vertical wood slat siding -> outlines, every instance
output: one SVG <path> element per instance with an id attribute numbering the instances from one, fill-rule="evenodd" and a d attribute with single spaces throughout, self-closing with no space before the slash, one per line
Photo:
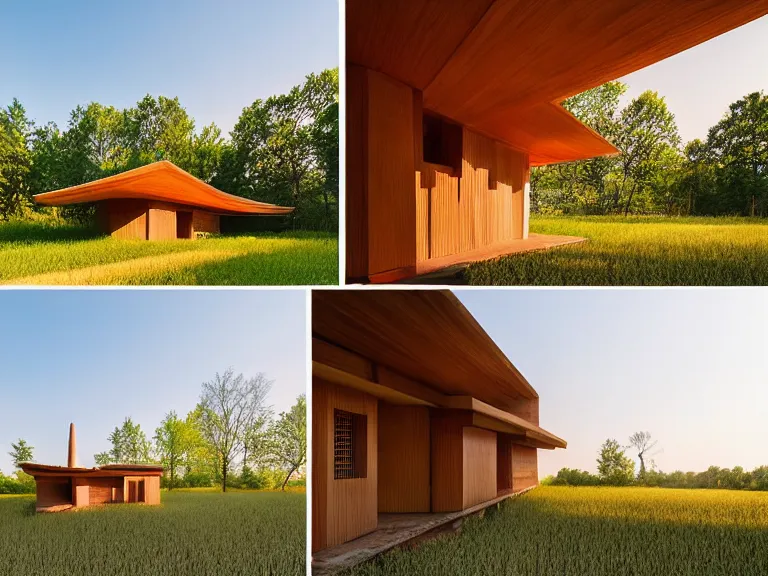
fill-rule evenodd
<path id="1" fill-rule="evenodd" d="M 473 427 L 463 427 L 463 508 L 467 508 L 492 499 L 497 495 L 497 436 L 495 432 Z"/>
<path id="2" fill-rule="evenodd" d="M 538 482 L 537 449 L 516 444 L 512 445 L 512 487 L 514 491 L 519 491 L 532 486 L 536 486 Z"/>
<path id="3" fill-rule="evenodd" d="M 193 210 L 192 215 L 192 238 L 194 238 L 196 232 L 213 233 L 220 233 L 220 216 L 203 210 Z"/>
<path id="4" fill-rule="evenodd" d="M 147 217 L 148 201 L 124 199 L 126 200 L 109 200 L 97 203 L 97 219 L 102 230 L 113 237 L 121 239 L 147 239 Z"/>
<path id="5" fill-rule="evenodd" d="M 498 433 L 497 436 L 497 491 L 511 490 L 513 487 L 513 461 L 512 457 L 513 451 L 513 444 L 508 434 Z"/>
<path id="6" fill-rule="evenodd" d="M 318 379 L 313 379 L 313 459 L 312 482 L 313 491 L 312 506 L 312 551 L 337 545 L 375 530 L 377 526 L 377 426 L 378 403 L 375 398 L 366 394 L 327 383 Z M 335 409 L 346 411 L 367 416 L 367 463 L 366 477 L 338 480 L 333 479 L 332 453 L 333 445 L 333 413 Z"/>
<path id="7" fill-rule="evenodd" d="M 150 205 L 148 212 L 148 240 L 165 240 L 176 239 L 177 230 L 176 223 L 176 215 L 175 210 L 164 207 Z"/>
<path id="8" fill-rule="evenodd" d="M 377 72 L 367 70 L 367 132 L 369 136 L 367 150 L 367 187 L 368 247 L 368 274 L 416 266 L 416 200 L 412 188 L 414 180 L 413 92 L 411 88 Z"/>
<path id="9" fill-rule="evenodd" d="M 454 176 L 444 168 L 421 162 L 416 176 L 417 232 L 417 261 L 469 251 L 501 242 L 524 237 L 524 204 L 523 191 L 527 166 L 526 156 L 464 127 L 463 132 L 463 156 L 460 176 Z"/>
<path id="10" fill-rule="evenodd" d="M 346 170 L 345 178 L 346 182 L 346 217 L 346 274 L 348 278 L 360 278 L 368 275 L 368 251 L 367 160 L 368 135 L 367 128 L 368 105 L 367 96 L 367 69 L 347 63 L 346 72 Z"/>
<path id="11" fill-rule="evenodd" d="M 431 420 L 431 495 L 432 512 L 449 512 L 462 510 L 463 502 L 463 441 L 462 424 L 451 414 L 433 413 Z"/>
<path id="12" fill-rule="evenodd" d="M 430 512 L 430 429 L 429 408 L 417 406 L 396 406 L 380 401 L 378 416 L 378 512 L 405 513 Z"/>

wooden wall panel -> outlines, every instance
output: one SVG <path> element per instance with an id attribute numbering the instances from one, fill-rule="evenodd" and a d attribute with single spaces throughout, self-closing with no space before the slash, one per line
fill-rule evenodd
<path id="1" fill-rule="evenodd" d="M 509 490 L 513 489 L 513 444 L 509 434 L 497 433 L 497 492 Z"/>
<path id="2" fill-rule="evenodd" d="M 220 216 L 203 210 L 193 210 L 192 215 L 192 235 L 193 239 L 196 232 L 219 234 L 220 230 Z"/>
<path id="3" fill-rule="evenodd" d="M 368 273 L 373 274 L 416 266 L 416 199 L 414 193 L 414 170 L 413 91 L 409 86 L 400 83 L 382 74 L 367 70 L 367 191 L 368 247 Z"/>
<path id="4" fill-rule="evenodd" d="M 524 213 L 524 185 L 527 168 L 527 156 L 502 144 L 465 128 L 463 132 L 463 157 L 460 176 L 455 176 L 447 168 L 421 162 L 416 178 L 417 232 L 417 261 L 460 253 L 523 237 L 527 219 Z"/>
<path id="5" fill-rule="evenodd" d="M 145 503 L 149 505 L 160 505 L 160 477 L 156 476 L 148 476 L 144 478 L 145 480 Z"/>
<path id="6" fill-rule="evenodd" d="M 431 494 L 432 512 L 449 512 L 462 510 L 463 505 L 463 427 L 467 420 L 467 415 L 451 411 L 433 411 L 431 417 Z"/>
<path id="7" fill-rule="evenodd" d="M 148 212 L 148 240 L 165 240 L 176 239 L 177 228 L 176 225 L 176 214 L 174 209 L 155 207 L 151 206 Z"/>
<path id="8" fill-rule="evenodd" d="M 75 508 L 85 507 L 90 505 L 90 487 L 87 482 L 82 481 L 74 481 L 72 491 L 72 502 Z"/>
<path id="9" fill-rule="evenodd" d="M 516 492 L 532 486 L 536 486 L 538 482 L 537 449 L 516 444 L 514 444 L 512 454 L 512 470 L 513 484 L 512 488 Z"/>
<path id="10" fill-rule="evenodd" d="M 147 239 L 147 218 L 148 202 L 143 200 L 108 200 L 97 203 L 97 219 L 102 230 L 113 237 L 121 239 Z"/>
<path id="11" fill-rule="evenodd" d="M 463 427 L 463 508 L 467 508 L 472 506 L 495 498 L 497 494 L 497 454 L 496 433 L 491 431 L 473 427 Z"/>
<path id="12" fill-rule="evenodd" d="M 430 426 L 429 409 L 425 407 L 409 406 L 394 406 L 382 401 L 379 403 L 378 422 L 378 512 L 407 513 L 430 512 Z"/>
<path id="13" fill-rule="evenodd" d="M 367 124 L 368 98 L 367 69 L 348 64 L 346 68 L 346 141 L 345 145 L 346 163 L 346 207 L 346 274 L 349 279 L 367 277 L 368 273 L 367 160 L 368 138 Z"/>
<path id="14" fill-rule="evenodd" d="M 357 391 L 335 385 L 313 378 L 313 470 L 312 475 L 313 497 L 313 551 L 337 545 L 375 530 L 377 525 L 377 429 L 378 401 L 373 397 Z M 332 460 L 333 432 L 333 412 L 335 408 L 367 416 L 367 468 L 366 477 L 340 480 L 334 480 Z"/>
<path id="15" fill-rule="evenodd" d="M 121 478 L 92 478 L 82 481 L 89 486 L 89 494 L 88 501 L 89 505 L 94 505 L 112 503 L 114 493 L 113 488 L 120 488 L 121 493 L 123 482 Z"/>

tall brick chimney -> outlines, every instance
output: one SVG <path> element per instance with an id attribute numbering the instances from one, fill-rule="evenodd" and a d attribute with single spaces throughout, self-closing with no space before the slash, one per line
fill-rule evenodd
<path id="1" fill-rule="evenodd" d="M 76 447 L 75 426 L 73 422 L 70 425 L 69 437 L 68 456 L 68 467 L 72 468 L 76 467 Z"/>

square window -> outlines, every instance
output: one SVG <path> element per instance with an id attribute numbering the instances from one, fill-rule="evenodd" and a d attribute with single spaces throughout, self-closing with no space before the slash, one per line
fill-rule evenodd
<path id="1" fill-rule="evenodd" d="M 363 478 L 367 477 L 367 416 L 340 410 L 334 410 L 334 479 L 340 479 Z"/>
<path id="2" fill-rule="evenodd" d="M 461 167 L 462 153 L 462 130 L 461 126 L 447 121 L 442 118 L 425 113 L 423 117 L 422 127 L 423 133 L 423 161 L 428 163 L 435 164 L 451 168 L 455 171 L 459 171 Z"/>

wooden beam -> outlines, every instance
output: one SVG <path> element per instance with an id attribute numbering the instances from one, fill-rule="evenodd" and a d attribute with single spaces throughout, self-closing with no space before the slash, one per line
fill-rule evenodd
<path id="1" fill-rule="evenodd" d="M 313 376 L 325 381 L 355 389 L 396 405 L 420 405 L 434 407 L 434 404 L 418 398 L 405 394 L 393 389 L 349 373 L 344 371 L 313 360 Z"/>
<path id="2" fill-rule="evenodd" d="M 317 337 L 313 337 L 312 342 L 312 356 L 313 362 L 318 362 L 354 375 L 367 380 L 374 381 L 374 370 L 373 363 L 369 360 L 355 353 L 349 351 Z"/>

